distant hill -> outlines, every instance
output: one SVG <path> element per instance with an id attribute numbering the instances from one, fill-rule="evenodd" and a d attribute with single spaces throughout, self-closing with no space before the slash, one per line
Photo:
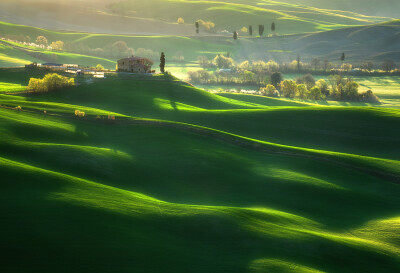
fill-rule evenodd
<path id="1" fill-rule="evenodd" d="M 265 34 L 270 33 L 269 26 L 274 20 L 277 24 L 277 32 L 281 34 L 308 32 L 341 28 L 346 26 L 363 25 L 386 21 L 392 18 L 386 17 L 366 16 L 354 9 L 350 11 L 315 8 L 311 6 L 285 3 L 285 1 L 274 1 L 234 0 L 204 1 L 150 0 L 146 1 L 138 0 L 121 0 L 85 1 L 81 0 L 63 1 L 37 0 L 1 0 L 0 5 L 0 20 L 15 23 L 59 30 L 102 33 L 126 34 L 181 35 L 195 35 L 193 23 L 200 19 L 215 22 L 215 32 L 226 30 L 231 32 L 253 24 L 256 29 L 259 24 L 266 24 Z M 177 24 L 177 20 L 180 16 L 185 20 L 185 24 Z"/>
<path id="2" fill-rule="evenodd" d="M 248 60 L 274 60 L 281 63 L 293 61 L 300 54 L 303 61 L 309 61 L 315 57 L 337 63 L 342 52 L 346 54 L 346 60 L 357 65 L 366 60 L 380 62 L 386 59 L 392 59 L 396 62 L 400 61 L 400 20 L 372 25 L 344 28 L 335 30 L 312 33 L 263 38 L 250 37 L 246 35 L 240 35 L 238 41 L 234 42 L 232 38 L 224 36 L 190 36 L 186 37 L 180 36 L 119 35 L 63 32 L 59 32 L 43 29 L 0 22 L 0 35 L 27 35 L 34 39 L 40 35 L 46 36 L 50 42 L 61 40 L 67 43 L 73 43 L 95 48 L 105 48 L 117 41 L 125 41 L 129 47 L 136 49 L 141 48 L 150 49 L 155 52 L 160 52 L 164 51 L 167 55 L 169 64 L 175 54 L 180 54 L 185 57 L 185 62 L 196 62 L 199 55 L 214 58 L 216 54 L 230 52 L 236 61 Z M 30 61 L 42 61 L 38 57 L 58 55 L 58 60 L 68 63 L 78 63 L 84 65 L 95 65 L 99 63 L 108 68 L 115 68 L 116 57 L 94 57 L 28 48 L 18 46 L 13 48 L 12 44 L 4 42 L 0 47 L 0 66 L 19 66 Z M 36 54 L 31 51 L 39 51 L 44 54 Z M 84 55 L 90 55 L 90 53 L 84 53 Z"/>
<path id="3" fill-rule="evenodd" d="M 381 16 L 399 18 L 400 1 L 396 0 L 338 0 L 284 0 L 284 2 L 312 6 L 320 8 L 338 10 L 355 11 L 364 14 L 374 16 Z"/>

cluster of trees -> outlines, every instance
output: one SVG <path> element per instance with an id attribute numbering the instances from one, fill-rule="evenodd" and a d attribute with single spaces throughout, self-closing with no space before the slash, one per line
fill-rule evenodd
<path id="1" fill-rule="evenodd" d="M 210 72 L 206 70 L 200 70 L 198 71 L 189 71 L 188 73 L 189 81 L 194 83 L 207 84 L 233 84 L 237 85 L 239 84 L 252 85 L 256 84 L 257 85 L 261 85 L 267 83 L 268 79 L 267 75 L 262 75 L 254 73 L 250 71 L 244 70 L 237 70 L 226 72 L 228 71 L 221 70 L 213 72 Z"/>
<path id="2" fill-rule="evenodd" d="M 361 75 L 365 74 L 394 73 L 396 72 L 396 64 L 391 60 L 387 60 L 381 63 L 381 70 L 374 70 L 374 64 L 370 61 L 365 62 L 358 68 L 354 68 L 352 64 L 343 62 L 336 65 L 327 60 L 322 60 L 318 58 L 313 58 L 309 63 L 301 61 L 299 55 L 296 59 L 289 63 L 279 64 L 271 60 L 267 62 L 263 61 L 252 61 L 246 60 L 236 64 L 232 58 L 230 58 L 229 54 L 224 55 L 220 53 L 217 57 L 211 60 L 204 56 L 198 56 L 198 62 L 201 67 L 206 69 L 215 68 L 224 69 L 228 68 L 243 69 L 251 71 L 255 73 L 262 71 L 270 73 L 279 71 L 285 73 L 310 73 L 326 75 L 331 74 L 355 73 Z"/>
<path id="3" fill-rule="evenodd" d="M 159 52 L 144 48 L 140 48 L 136 49 L 129 47 L 125 41 L 117 41 L 112 43 L 111 43 L 102 48 L 91 48 L 81 43 L 71 43 L 69 42 L 65 44 L 65 50 L 76 53 L 92 55 L 100 57 L 113 58 L 117 59 L 118 58 L 128 57 L 134 55 L 144 57 L 155 61 L 159 58 L 160 54 Z"/>
<path id="4" fill-rule="evenodd" d="M 267 96 L 276 97 L 282 96 L 288 98 L 293 98 L 317 100 L 322 100 L 326 99 L 340 101 L 354 101 L 376 103 L 380 100 L 375 96 L 371 90 L 359 94 L 359 84 L 350 78 L 345 78 L 339 75 L 333 75 L 329 77 L 328 81 L 321 79 L 317 81 L 310 74 L 300 77 L 295 80 L 283 80 L 278 83 L 279 79 L 282 79 L 282 75 L 278 72 L 271 75 L 271 83 L 260 89 L 260 94 Z"/>
<path id="5" fill-rule="evenodd" d="M 61 51 L 64 50 L 64 42 L 62 41 L 55 41 L 49 44 L 49 43 L 48 39 L 44 36 L 38 36 L 34 42 L 32 42 L 32 40 L 30 36 L 18 35 L 7 35 L 2 38 L 21 43 L 25 45 L 35 46 L 48 49 L 51 50 L 57 50 Z"/>
<path id="6" fill-rule="evenodd" d="M 215 32 L 215 23 L 211 21 L 205 21 L 201 19 L 200 19 L 196 21 L 195 24 L 196 33 L 199 34 L 201 27 L 204 31 L 209 32 Z"/>
<path id="7" fill-rule="evenodd" d="M 49 47 L 54 50 L 58 50 L 60 51 L 64 50 L 64 42 L 59 40 L 60 41 L 55 41 L 53 42 L 49 45 L 48 39 L 44 36 L 38 36 L 36 39 L 36 44 L 41 45 L 45 47 L 51 46 Z"/>
<path id="8" fill-rule="evenodd" d="M 28 89 L 29 91 L 38 92 L 47 92 L 52 91 L 66 87 L 74 86 L 75 82 L 73 78 L 70 78 L 62 76 L 56 73 L 52 73 L 45 75 L 43 79 L 33 78 L 31 78 L 28 85 Z"/>

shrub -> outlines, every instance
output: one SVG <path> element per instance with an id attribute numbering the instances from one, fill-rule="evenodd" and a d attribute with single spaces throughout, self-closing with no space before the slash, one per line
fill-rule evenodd
<path id="1" fill-rule="evenodd" d="M 97 69 L 95 70 L 105 70 L 104 66 L 100 65 L 102 64 L 97 64 L 95 68 Z"/>
<path id="2" fill-rule="evenodd" d="M 261 95 L 266 96 L 273 97 L 277 97 L 279 96 L 279 92 L 276 90 L 275 86 L 274 86 L 270 84 L 268 84 L 265 88 L 261 88 L 260 91 Z"/>
<path id="3" fill-rule="evenodd" d="M 379 99 L 371 90 L 367 90 L 369 91 L 364 92 L 359 95 L 359 99 L 361 102 L 376 103 L 380 103 Z"/>
<path id="4" fill-rule="evenodd" d="M 286 81 L 282 81 L 280 84 L 281 91 L 283 95 L 284 96 L 288 98 L 293 98 L 296 96 L 297 90 L 297 86 L 296 82 L 295 82 L 291 80 L 284 80 Z"/>
<path id="5" fill-rule="evenodd" d="M 307 74 L 303 76 L 296 79 L 297 84 L 305 84 L 307 88 L 307 89 L 311 90 L 310 89 L 315 86 L 316 82 L 314 78 L 311 74 Z"/>
<path id="6" fill-rule="evenodd" d="M 85 112 L 81 112 L 80 110 L 75 110 L 75 116 L 79 118 L 84 118 L 85 116 Z"/>
<path id="7" fill-rule="evenodd" d="M 28 85 L 28 90 L 30 90 L 36 92 L 46 92 L 56 90 L 62 88 L 71 86 L 75 85 L 74 79 L 62 76 L 56 73 L 51 73 L 53 74 L 47 74 L 43 79 L 31 78 Z"/>
<path id="8" fill-rule="evenodd" d="M 51 42 L 50 47 L 54 50 L 62 51 L 64 48 L 64 42 L 62 41 L 57 41 L 52 43 Z"/>
<path id="9" fill-rule="evenodd" d="M 185 22 L 183 18 L 181 16 L 179 19 L 178 17 L 177 23 L 180 24 L 184 24 Z"/>
<path id="10" fill-rule="evenodd" d="M 309 97 L 309 92 L 307 88 L 304 84 L 299 84 L 297 87 L 297 89 L 298 97 L 302 99 L 305 99 Z"/>
<path id="11" fill-rule="evenodd" d="M 345 85 L 342 92 L 342 99 L 347 100 L 357 100 L 358 96 L 358 91 L 359 85 L 355 81 L 349 80 Z"/>
<path id="12" fill-rule="evenodd" d="M 316 84 L 317 87 L 320 88 L 321 92 L 326 96 L 330 95 L 329 94 L 329 87 L 327 83 L 324 79 L 321 79 L 317 81 Z"/>
<path id="13" fill-rule="evenodd" d="M 278 72 L 279 70 L 279 64 L 274 61 L 270 60 L 266 65 L 268 71 L 273 72 Z"/>
<path id="14" fill-rule="evenodd" d="M 281 73 L 280 72 L 276 72 L 271 75 L 271 84 L 277 88 L 278 88 L 280 83 L 282 82 L 283 78 Z"/>
<path id="15" fill-rule="evenodd" d="M 215 23 L 211 21 L 205 21 L 201 19 L 196 22 L 196 23 L 203 27 L 206 31 L 211 32 L 215 27 Z"/>
<path id="16" fill-rule="evenodd" d="M 234 63 L 233 59 L 225 56 L 221 54 L 219 54 L 213 59 L 213 63 L 220 69 L 225 69 L 233 67 Z"/>
<path id="17" fill-rule="evenodd" d="M 319 100 L 323 99 L 323 95 L 320 88 L 319 88 L 315 86 L 316 87 L 311 88 L 309 93 L 308 97 L 313 100 Z"/>
<path id="18" fill-rule="evenodd" d="M 48 41 L 46 37 L 42 36 L 38 36 L 36 40 L 36 43 L 40 45 L 46 46 L 48 45 Z"/>

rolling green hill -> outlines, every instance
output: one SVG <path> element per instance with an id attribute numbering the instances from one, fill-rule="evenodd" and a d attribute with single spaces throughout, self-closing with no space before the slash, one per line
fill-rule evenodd
<path id="1" fill-rule="evenodd" d="M 64 1 L 36 0 L 3 0 L 0 4 L 0 20 L 21 24 L 53 29 L 86 32 L 122 34 L 179 35 L 187 36 L 195 34 L 193 25 L 195 21 L 200 19 L 214 21 L 216 25 L 215 30 L 219 32 L 225 30 L 231 31 L 250 25 L 266 24 L 268 33 L 271 22 L 276 21 L 279 34 L 311 32 L 318 30 L 336 29 L 346 26 L 370 24 L 390 20 L 393 14 L 387 15 L 381 12 L 380 16 L 370 16 L 354 12 L 358 9 L 351 8 L 343 4 L 333 6 L 325 1 L 322 5 L 313 3 L 308 4 L 303 1 L 297 1 L 293 4 L 289 1 L 221 0 L 216 1 L 170 0 L 154 0 L 144 1 L 134 0 L 86 1 L 82 0 Z M 379 1 L 373 0 L 368 4 L 368 8 L 380 7 Z M 185 24 L 176 24 L 178 17 L 184 17 Z"/>
<path id="2" fill-rule="evenodd" d="M 120 74 L 86 84 L 86 79 L 77 79 L 78 86 L 42 95 L 31 95 L 17 92 L 32 77 L 23 69 L 2 69 L 0 75 L 0 153 L 2 241 L 7 250 L 2 267 L 8 272 L 133 272 L 292 272 L 294 266 L 297 272 L 395 272 L 400 269 L 400 244 L 397 232 L 400 208 L 399 126 L 400 110 L 366 108 L 317 107 L 310 105 L 297 105 L 277 100 L 257 100 L 244 96 L 218 96 L 199 90 L 168 76 L 136 77 Z M 74 118 L 76 108 L 87 113 L 84 119 Z M 95 117 L 116 115 L 114 122 Z M 22 106 L 22 111 L 12 110 L 16 106 Z"/>
<path id="3" fill-rule="evenodd" d="M 175 55 L 184 56 L 185 62 L 193 64 L 197 61 L 198 56 L 206 56 L 212 59 L 216 54 L 229 52 L 236 61 L 246 60 L 274 60 L 281 63 L 290 62 L 300 55 L 303 61 L 309 62 L 312 58 L 316 57 L 338 63 L 338 56 L 345 52 L 347 61 L 355 65 L 359 65 L 366 60 L 373 60 L 377 66 L 384 60 L 389 59 L 400 61 L 400 27 L 399 20 L 359 27 L 352 27 L 314 33 L 271 38 L 250 38 L 246 36 L 240 36 L 239 40 L 235 42 L 230 37 L 220 36 L 193 37 L 175 36 L 145 36 L 119 35 L 84 33 L 60 32 L 0 22 L 0 34 L 7 35 L 27 35 L 34 38 L 43 34 L 50 42 L 61 40 L 66 43 L 85 46 L 92 49 L 109 47 L 117 41 L 125 41 L 129 47 L 136 49 L 142 48 L 149 49 L 155 52 L 165 52 L 167 56 L 167 66 L 175 66 L 171 61 Z M 46 62 L 55 57 L 58 62 L 73 63 L 91 66 L 99 63 L 107 68 L 114 69 L 117 57 L 108 57 L 104 58 L 66 52 L 48 51 L 29 48 L 3 41 L 0 50 L 0 66 L 18 66 L 31 61 Z"/>

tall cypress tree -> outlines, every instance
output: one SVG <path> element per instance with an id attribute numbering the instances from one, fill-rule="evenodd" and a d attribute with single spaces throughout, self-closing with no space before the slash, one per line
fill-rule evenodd
<path id="1" fill-rule="evenodd" d="M 259 25 L 259 35 L 261 38 L 264 32 L 264 25 Z"/>
<path id="2" fill-rule="evenodd" d="M 199 34 L 199 23 L 197 20 L 195 23 L 196 33 Z"/>
<path id="3" fill-rule="evenodd" d="M 275 22 L 274 21 L 271 25 L 271 31 L 274 32 L 275 32 L 276 28 Z"/>
<path id="4" fill-rule="evenodd" d="M 252 36 L 253 34 L 253 30 L 252 25 L 250 25 L 248 31 L 249 29 L 249 35 Z"/>
<path id="5" fill-rule="evenodd" d="M 236 40 L 238 39 L 238 36 L 237 31 L 234 31 L 233 34 L 233 39 Z"/>
<path id="6" fill-rule="evenodd" d="M 160 69 L 161 73 L 164 73 L 165 71 L 165 56 L 164 52 L 161 53 L 160 62 Z"/>
<path id="7" fill-rule="evenodd" d="M 297 55 L 297 61 L 296 59 L 297 63 L 297 71 L 300 71 L 301 67 L 301 64 L 300 55 Z"/>

